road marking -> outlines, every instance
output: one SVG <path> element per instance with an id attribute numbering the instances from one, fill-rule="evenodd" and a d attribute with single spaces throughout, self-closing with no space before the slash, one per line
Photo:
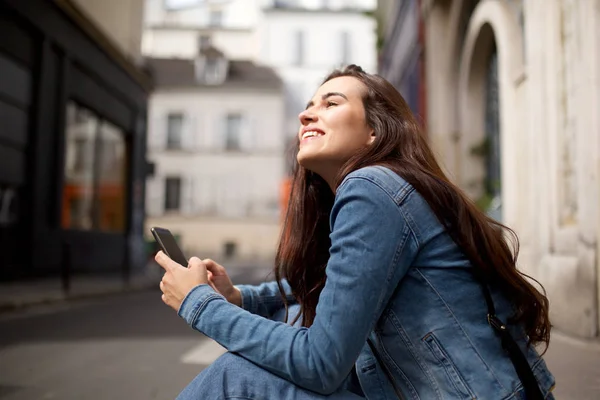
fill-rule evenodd
<path id="1" fill-rule="evenodd" d="M 215 361 L 218 357 L 227 352 L 227 350 L 212 339 L 205 339 L 197 346 L 196 346 L 182 356 L 180 362 L 187 364 L 199 364 L 208 365 Z"/>

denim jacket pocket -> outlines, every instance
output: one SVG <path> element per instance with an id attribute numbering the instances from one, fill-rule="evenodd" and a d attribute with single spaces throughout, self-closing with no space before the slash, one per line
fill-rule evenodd
<path id="1" fill-rule="evenodd" d="M 449 385 L 445 385 L 449 391 L 451 390 L 455 392 L 457 396 L 456 399 L 468 399 L 472 400 L 476 398 L 445 350 L 434 334 L 431 332 L 424 336 L 422 340 L 427 346 L 444 371 Z M 442 384 L 442 381 L 437 383 Z"/>

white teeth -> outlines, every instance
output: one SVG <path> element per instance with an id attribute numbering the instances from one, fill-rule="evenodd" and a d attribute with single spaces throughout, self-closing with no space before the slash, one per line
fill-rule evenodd
<path id="1" fill-rule="evenodd" d="M 308 138 L 309 137 L 322 136 L 323 134 L 323 133 L 315 131 L 308 131 L 303 134 L 302 139 Z"/>

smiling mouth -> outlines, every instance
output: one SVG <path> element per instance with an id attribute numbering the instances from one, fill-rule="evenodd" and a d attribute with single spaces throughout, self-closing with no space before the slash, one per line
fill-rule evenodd
<path id="1" fill-rule="evenodd" d="M 319 137 L 324 135 L 324 133 L 323 132 L 315 131 L 306 131 L 302 136 L 302 140 Z"/>

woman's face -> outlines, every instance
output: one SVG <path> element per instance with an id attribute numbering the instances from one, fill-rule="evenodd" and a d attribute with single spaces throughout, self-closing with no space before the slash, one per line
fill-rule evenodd
<path id="1" fill-rule="evenodd" d="M 318 174 L 331 184 L 344 163 L 358 151 L 372 142 L 374 138 L 374 131 L 366 124 L 365 111 L 362 98 L 366 88 L 362 82 L 352 77 L 339 77 L 330 80 L 322 85 L 317 91 L 305 110 L 299 116 L 301 124 L 298 135 L 300 142 L 297 160 L 303 167 Z"/>

